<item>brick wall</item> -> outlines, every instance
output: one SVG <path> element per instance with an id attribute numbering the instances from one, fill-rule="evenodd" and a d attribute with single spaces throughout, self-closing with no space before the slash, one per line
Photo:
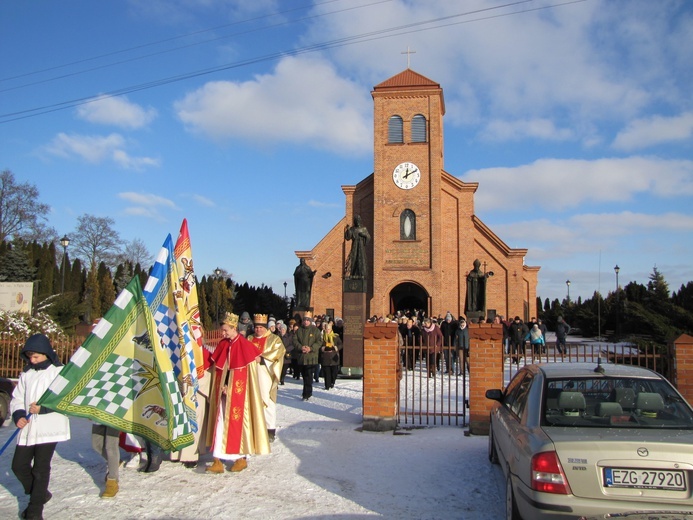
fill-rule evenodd
<path id="1" fill-rule="evenodd" d="M 397 426 L 398 388 L 400 377 L 400 364 L 396 324 L 375 324 L 367 323 L 364 330 L 363 418 L 363 430 L 379 431 L 394 430 Z M 493 402 L 485 398 L 486 389 L 503 388 L 502 351 L 502 326 L 490 324 L 470 324 L 469 329 L 470 334 L 469 419 L 469 429 L 472 434 L 484 435 L 488 433 L 489 412 Z"/>
<path id="2" fill-rule="evenodd" d="M 489 415 L 493 402 L 485 397 L 486 389 L 503 388 L 503 365 L 502 344 L 503 332 L 502 325 L 486 324 L 469 324 L 470 342 L 469 365 L 469 432 L 478 435 L 487 435 L 489 430 Z"/>
<path id="3" fill-rule="evenodd" d="M 363 387 L 363 429 L 370 431 L 381 431 L 394 430 L 397 425 L 397 419 L 399 372 L 399 348 L 397 338 L 397 324 L 376 324 L 366 323 L 364 331 L 364 364 Z"/>
<path id="4" fill-rule="evenodd" d="M 680 337 L 673 341 L 671 350 L 672 355 L 670 362 L 673 365 L 670 367 L 671 381 L 689 403 L 693 403 L 693 337 L 684 333 Z"/>

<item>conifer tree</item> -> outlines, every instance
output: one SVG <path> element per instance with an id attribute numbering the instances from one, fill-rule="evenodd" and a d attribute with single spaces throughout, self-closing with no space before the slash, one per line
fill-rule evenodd
<path id="1" fill-rule="evenodd" d="M 88 272 L 87 276 L 84 299 L 86 304 L 85 315 L 85 321 L 92 323 L 102 316 L 101 311 L 101 306 L 100 289 L 97 274 L 97 270 L 94 265 L 93 268 Z"/>
<path id="2" fill-rule="evenodd" d="M 36 280 L 36 269 L 32 266 L 26 250 L 19 242 L 16 246 L 8 246 L 5 252 L 0 258 L 0 281 L 5 282 L 31 282 Z"/>
<path id="3" fill-rule="evenodd" d="M 110 271 L 102 261 L 99 267 L 98 273 L 100 306 L 100 315 L 102 316 L 109 310 L 116 298 L 115 289 Z"/>

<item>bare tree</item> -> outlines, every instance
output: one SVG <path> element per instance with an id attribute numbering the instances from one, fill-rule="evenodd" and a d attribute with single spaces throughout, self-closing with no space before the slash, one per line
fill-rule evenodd
<path id="1" fill-rule="evenodd" d="M 13 173 L 9 170 L 4 170 L 0 175 L 0 241 L 18 238 L 24 238 L 29 240 L 49 234 L 51 230 L 46 227 L 47 215 L 51 206 L 38 202 L 39 192 L 35 185 L 28 183 L 17 183 Z"/>
<path id="2" fill-rule="evenodd" d="M 122 241 L 117 231 L 112 228 L 116 221 L 109 217 L 97 217 L 87 214 L 78 217 L 78 225 L 72 235 L 70 245 L 74 254 L 84 260 L 91 270 L 96 268 L 100 262 L 104 262 L 107 266 L 114 266 L 121 247 Z"/>
<path id="3" fill-rule="evenodd" d="M 126 244 L 120 256 L 119 260 L 121 263 L 127 261 L 133 266 L 137 265 L 139 263 L 140 267 L 145 271 L 149 269 L 153 263 L 154 258 L 148 249 L 145 243 L 142 239 L 136 238 Z"/>

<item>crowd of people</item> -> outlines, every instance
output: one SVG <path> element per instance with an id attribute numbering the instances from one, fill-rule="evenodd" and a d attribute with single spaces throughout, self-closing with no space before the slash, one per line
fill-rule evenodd
<path id="1" fill-rule="evenodd" d="M 339 370 L 342 346 L 343 324 L 341 320 L 332 321 L 328 316 L 297 315 L 286 323 L 271 316 L 244 312 L 239 316 L 228 312 L 221 324 L 222 338 L 215 348 L 204 348 L 205 376 L 199 379 L 197 398 L 198 425 L 193 444 L 171 454 L 170 460 L 191 468 L 199 464 L 201 455 L 212 453 L 212 464 L 204 468 L 207 473 L 239 472 L 247 468 L 249 455 L 268 454 L 276 435 L 276 406 L 278 387 L 285 384 L 285 377 L 303 378 L 302 398 L 306 401 L 312 397 L 313 384 L 323 379 L 326 391 L 334 388 Z M 41 333 L 28 338 L 21 352 L 26 365 L 18 380 L 10 405 L 12 420 L 19 430 L 11 468 L 29 497 L 29 503 L 20 516 L 26 519 L 42 519 L 44 505 L 53 497 L 49 490 L 51 460 L 58 442 L 70 439 L 69 420 L 64 415 L 36 403 L 60 372 L 62 366 L 48 338 Z M 139 471 L 158 471 L 162 454 L 161 449 L 144 439 L 138 439 L 133 448 L 132 437 L 109 426 L 94 423 L 92 429 L 92 446 L 106 461 L 105 487 L 100 493 L 101 498 L 112 498 L 118 494 L 118 474 L 121 463 L 121 449 L 138 452 Z"/>
<path id="2" fill-rule="evenodd" d="M 222 338 L 214 349 L 204 349 L 205 377 L 201 378 L 197 394 L 199 427 L 194 436 L 194 443 L 171 455 L 171 461 L 181 462 L 187 467 L 197 467 L 200 455 L 210 452 L 214 461 L 204 470 L 212 474 L 243 471 L 247 466 L 248 456 L 268 454 L 276 435 L 276 406 L 278 387 L 284 384 L 287 376 L 303 380 L 302 400 L 309 401 L 313 394 L 313 385 L 323 379 L 325 391 L 334 388 L 341 363 L 344 328 L 342 319 L 323 315 L 314 317 L 308 311 L 285 322 L 271 316 L 244 312 L 239 316 L 228 312 L 221 325 Z M 41 519 L 44 504 L 53 498 L 49 490 L 51 459 L 58 443 L 70 438 L 69 423 L 64 415 L 36 404 L 60 370 L 60 363 L 47 337 L 38 333 L 27 340 L 21 354 L 26 363 L 12 397 L 11 408 L 13 422 L 20 430 L 11 468 L 31 499 L 21 518 Z M 465 316 L 454 317 L 450 311 L 443 316 L 428 316 L 421 310 L 404 311 L 382 317 L 374 316 L 368 321 L 397 324 L 402 366 L 411 371 L 419 361 L 430 378 L 439 371 L 458 376 L 468 369 L 469 337 L 468 325 Z M 516 360 L 528 342 L 537 354 L 546 348 L 546 327 L 539 318 L 525 324 L 518 315 L 510 322 L 497 315 L 491 322 L 502 325 L 506 353 Z M 105 488 L 99 496 L 110 499 L 118 493 L 118 472 L 123 434 L 102 424 L 93 424 L 92 446 L 107 462 Z M 556 332 L 556 349 L 562 353 L 570 326 L 559 317 Z M 149 443 L 141 442 L 149 455 L 144 471 L 157 471 L 160 460 L 152 464 L 157 449 Z"/>

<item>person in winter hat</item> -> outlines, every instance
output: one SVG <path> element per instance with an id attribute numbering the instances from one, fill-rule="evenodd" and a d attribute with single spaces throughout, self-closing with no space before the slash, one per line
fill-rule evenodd
<path id="1" fill-rule="evenodd" d="M 42 519 L 44 504 L 53 497 L 48 490 L 50 479 L 51 461 L 58 442 L 70 439 L 70 425 L 67 417 L 43 406 L 38 405 L 37 402 L 60 372 L 62 366 L 47 337 L 42 334 L 35 334 L 28 338 L 20 354 L 26 363 L 12 395 L 11 406 L 12 420 L 20 430 L 12 464 L 12 470 L 22 485 L 26 494 L 30 495 L 29 504 L 20 516 L 25 519 Z"/>

